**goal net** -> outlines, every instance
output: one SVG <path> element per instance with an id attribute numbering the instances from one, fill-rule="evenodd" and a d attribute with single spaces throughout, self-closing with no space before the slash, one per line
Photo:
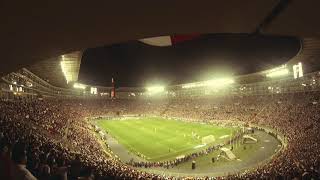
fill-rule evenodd
<path id="1" fill-rule="evenodd" d="M 212 135 L 207 135 L 209 136 L 202 137 L 202 143 L 205 144 L 209 144 L 214 142 L 215 141 L 215 137 Z"/>

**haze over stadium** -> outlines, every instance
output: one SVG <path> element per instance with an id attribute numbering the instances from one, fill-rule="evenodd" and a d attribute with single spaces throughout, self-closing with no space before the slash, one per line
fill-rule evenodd
<path id="1" fill-rule="evenodd" d="M 236 1 L 212 1 L 175 3 L 142 1 L 121 3 L 116 1 L 94 3 L 52 2 L 41 3 L 23 2 L 5 2 L 0 16 L 5 26 L 0 29 L 2 54 L 0 72 L 0 179 L 64 179 L 99 179 L 312 179 L 320 179 L 320 114 L 319 110 L 320 92 L 320 69 L 318 61 L 320 57 L 320 26 L 317 22 L 319 1 L 278 0 L 262 1 L 246 0 Z"/>

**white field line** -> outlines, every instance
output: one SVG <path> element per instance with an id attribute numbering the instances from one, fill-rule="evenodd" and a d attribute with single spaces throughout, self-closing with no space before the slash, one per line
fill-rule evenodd
<path id="1" fill-rule="evenodd" d="M 229 135 L 222 135 L 224 136 L 220 136 L 219 139 L 221 139 L 229 137 Z"/>

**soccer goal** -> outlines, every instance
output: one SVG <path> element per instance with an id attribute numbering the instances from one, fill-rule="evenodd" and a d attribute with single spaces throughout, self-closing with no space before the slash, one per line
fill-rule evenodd
<path id="1" fill-rule="evenodd" d="M 214 142 L 215 141 L 215 137 L 212 135 L 207 135 L 209 136 L 202 137 L 202 143 L 205 144 L 209 144 Z"/>

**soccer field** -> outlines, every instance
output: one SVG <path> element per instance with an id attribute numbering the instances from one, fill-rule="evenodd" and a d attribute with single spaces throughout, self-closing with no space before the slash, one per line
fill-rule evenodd
<path id="1" fill-rule="evenodd" d="M 198 123 L 191 123 L 155 117 L 142 117 L 144 118 L 139 118 L 112 120 L 100 120 L 96 122 L 98 126 L 111 134 L 117 141 L 125 146 L 130 151 L 143 154 L 150 161 L 160 161 L 172 159 L 180 155 L 187 154 L 201 150 L 201 148 L 205 148 L 208 146 L 201 147 L 201 138 L 212 134 L 215 138 L 214 144 L 217 144 L 227 140 L 233 131 L 237 130 L 237 128 L 231 127 L 223 127 L 215 125 L 202 124 Z M 195 134 L 199 136 L 199 138 L 195 136 Z"/>

